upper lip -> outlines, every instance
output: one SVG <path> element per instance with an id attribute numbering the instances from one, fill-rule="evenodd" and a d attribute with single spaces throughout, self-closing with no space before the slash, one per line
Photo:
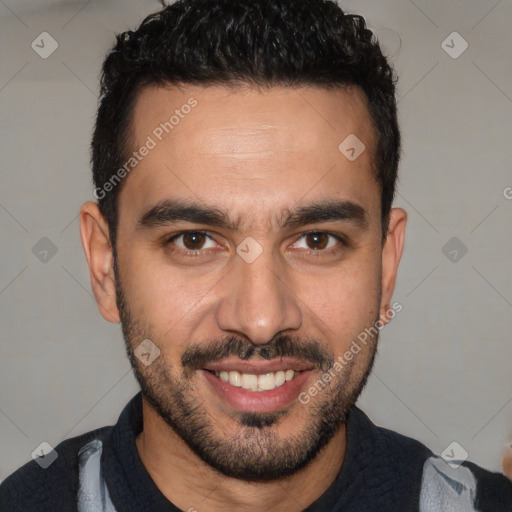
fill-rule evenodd
<path id="1" fill-rule="evenodd" d="M 238 359 L 227 359 L 220 361 L 209 363 L 203 369 L 215 372 L 228 371 L 237 371 L 241 373 L 259 375 L 273 372 L 290 370 L 299 371 L 315 370 L 314 365 L 305 361 L 298 360 L 290 357 L 285 357 L 281 359 L 258 361 L 245 361 Z"/>

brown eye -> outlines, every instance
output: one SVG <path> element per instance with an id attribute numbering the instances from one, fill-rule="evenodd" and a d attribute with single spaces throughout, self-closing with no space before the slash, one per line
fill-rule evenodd
<path id="1" fill-rule="evenodd" d="M 294 243 L 294 248 L 300 249 L 304 249 L 304 255 L 308 255 L 308 253 L 317 257 L 321 255 L 332 255 L 349 246 L 343 237 L 344 236 L 322 231 L 311 231 L 302 235 L 298 241 Z"/>
<path id="2" fill-rule="evenodd" d="M 166 242 L 166 245 L 174 246 L 183 252 L 193 254 L 200 254 L 206 249 L 211 249 L 216 247 L 214 240 L 206 232 L 196 231 L 186 231 L 173 236 Z"/>
<path id="3" fill-rule="evenodd" d="M 309 248 L 315 250 L 321 250 L 326 248 L 329 242 L 329 234 L 320 232 L 314 232 L 306 235 L 306 241 Z"/>
<path id="4" fill-rule="evenodd" d="M 206 234 L 199 232 L 189 232 L 182 235 L 182 239 L 184 247 L 189 250 L 201 250 L 206 240 Z"/>

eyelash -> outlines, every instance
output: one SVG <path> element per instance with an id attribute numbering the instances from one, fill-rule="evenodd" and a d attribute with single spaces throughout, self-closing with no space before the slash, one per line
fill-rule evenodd
<path id="1" fill-rule="evenodd" d="M 322 254 L 334 255 L 350 245 L 343 236 L 331 232 L 318 230 L 313 230 L 302 234 L 297 241 L 309 235 L 316 234 L 324 234 L 333 238 L 341 244 L 329 249 L 309 250 L 305 250 L 306 257 L 313 258 L 319 257 Z M 164 246 L 168 246 L 177 239 L 188 234 L 201 234 L 213 241 L 212 237 L 208 232 L 199 230 L 186 230 L 173 235 L 169 238 L 165 239 Z M 184 256 L 197 257 L 205 256 L 204 251 L 200 249 L 196 250 L 185 250 L 178 248 L 173 250 L 173 252 L 181 252 Z"/>

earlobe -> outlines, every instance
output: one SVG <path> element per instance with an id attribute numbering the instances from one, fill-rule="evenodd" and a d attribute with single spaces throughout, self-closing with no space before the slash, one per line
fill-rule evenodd
<path id="1" fill-rule="evenodd" d="M 403 252 L 405 241 L 405 231 L 407 220 L 407 215 L 406 211 L 400 208 L 393 208 L 390 213 L 390 220 L 388 232 L 386 238 L 382 252 L 382 291 L 380 316 L 381 321 L 386 325 L 390 320 L 390 305 L 395 286 L 398 269 Z"/>
<path id="2" fill-rule="evenodd" d="M 88 264 L 92 288 L 100 313 L 106 321 L 119 324 L 120 317 L 116 302 L 115 283 L 113 268 L 113 252 L 110 242 L 108 226 L 96 203 L 89 201 L 83 205 L 80 211 L 80 231 L 82 244 Z"/>

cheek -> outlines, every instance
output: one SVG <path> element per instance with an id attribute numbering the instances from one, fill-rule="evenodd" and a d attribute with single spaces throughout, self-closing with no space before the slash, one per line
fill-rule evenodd
<path id="1" fill-rule="evenodd" d="M 316 276 L 306 279 L 301 287 L 302 291 L 298 294 L 304 303 L 304 312 L 331 343 L 332 348 L 335 352 L 343 351 L 360 332 L 374 323 L 378 315 L 380 299 L 379 272 L 375 265 L 368 265 L 361 269 L 340 269 L 337 273 L 322 277 Z"/>
<path id="2" fill-rule="evenodd" d="M 189 340 L 194 326 L 198 324 L 199 318 L 214 296 L 215 283 L 219 280 L 219 275 L 204 275 L 199 278 L 195 277 L 189 272 L 183 272 L 163 263 L 156 263 L 154 259 L 150 264 L 144 264 L 144 258 L 134 256 L 130 261 L 126 261 L 123 267 L 122 277 L 123 289 L 132 314 L 155 338 L 165 343 L 169 340 L 173 340 L 177 343 L 181 340 Z"/>

